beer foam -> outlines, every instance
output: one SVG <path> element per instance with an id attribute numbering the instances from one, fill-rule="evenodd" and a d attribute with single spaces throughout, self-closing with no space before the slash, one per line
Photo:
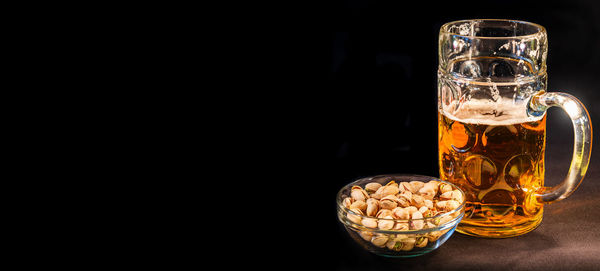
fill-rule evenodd
<path id="1" fill-rule="evenodd" d="M 510 125 L 540 120 L 545 114 L 539 117 L 529 116 L 527 113 L 527 101 L 519 102 L 515 103 L 512 99 L 501 99 L 496 102 L 485 100 L 473 100 L 460 103 L 457 101 L 453 101 L 448 105 L 443 105 L 442 113 L 449 118 L 464 123 L 490 125 L 498 126 L 503 125 Z"/>

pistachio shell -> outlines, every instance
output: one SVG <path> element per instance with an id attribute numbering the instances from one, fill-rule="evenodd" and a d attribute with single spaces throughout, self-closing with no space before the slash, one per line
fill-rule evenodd
<path id="1" fill-rule="evenodd" d="M 433 209 L 434 206 L 432 201 L 428 199 L 425 199 L 424 202 L 424 206 L 428 208 L 429 209 Z"/>
<path id="2" fill-rule="evenodd" d="M 412 181 L 408 184 L 410 185 L 410 190 L 413 194 L 418 192 L 418 191 L 426 184 L 420 181 Z"/>
<path id="3" fill-rule="evenodd" d="M 423 229 L 424 225 L 424 222 L 422 213 L 418 211 L 415 211 L 411 216 L 412 219 L 415 219 L 410 221 L 410 228 L 416 230 L 418 230 Z"/>
<path id="4" fill-rule="evenodd" d="M 415 245 L 416 239 L 417 238 L 406 238 L 408 239 L 403 239 L 402 244 L 401 252 L 402 251 L 409 251 L 413 249 Z"/>
<path id="5" fill-rule="evenodd" d="M 410 204 L 410 200 L 405 199 L 407 198 L 401 197 L 399 198 L 398 199 L 398 206 L 403 207 L 409 207 L 411 203 Z"/>
<path id="6" fill-rule="evenodd" d="M 449 216 L 445 215 L 447 216 L 444 216 L 439 219 L 438 226 L 441 225 L 445 224 L 451 221 L 452 219 L 453 221 L 453 217 Z"/>
<path id="7" fill-rule="evenodd" d="M 400 192 L 397 184 L 396 185 L 395 181 L 390 181 L 389 183 L 384 186 L 383 185 L 383 190 L 382 192 L 384 196 L 390 195 L 394 195 Z"/>
<path id="8" fill-rule="evenodd" d="M 374 198 L 371 198 L 367 199 L 366 203 L 367 205 L 378 204 L 379 202 L 379 200 Z"/>
<path id="9" fill-rule="evenodd" d="M 433 231 L 435 232 L 430 232 L 427 236 L 429 242 L 434 242 L 440 238 L 443 233 L 441 232 L 443 231 Z"/>
<path id="10" fill-rule="evenodd" d="M 443 193 L 438 197 L 442 200 L 448 200 L 452 199 L 453 195 L 453 192 L 452 191 L 448 191 L 448 192 Z"/>
<path id="11" fill-rule="evenodd" d="M 399 251 L 401 249 L 402 245 L 402 243 L 396 241 L 390 240 L 386 243 L 386 247 L 390 250 Z"/>
<path id="12" fill-rule="evenodd" d="M 355 201 L 351 204 L 350 209 L 354 209 L 355 208 L 359 209 L 364 212 L 365 212 L 367 208 L 367 204 L 363 201 L 362 200 L 358 200 L 356 201 Z"/>
<path id="13" fill-rule="evenodd" d="M 362 238 L 367 241 L 370 241 L 373 236 L 373 233 L 369 231 L 361 231 L 359 234 L 361 237 Z"/>
<path id="14" fill-rule="evenodd" d="M 372 199 L 367 200 L 367 204 L 366 215 L 369 216 L 375 216 L 379 210 L 379 201 L 375 199 L 371 198 Z"/>
<path id="15" fill-rule="evenodd" d="M 365 201 L 369 198 L 369 196 L 367 192 L 363 190 L 360 186 L 353 186 L 351 189 L 351 197 L 356 201 L 360 200 Z"/>
<path id="16" fill-rule="evenodd" d="M 393 228 L 394 226 L 394 222 L 392 219 L 394 218 L 391 216 L 387 216 L 383 218 L 387 220 L 379 220 L 378 223 L 378 228 L 382 230 L 389 230 Z"/>
<path id="17" fill-rule="evenodd" d="M 429 188 L 435 192 L 437 195 L 438 189 L 439 191 L 438 183 L 433 181 L 431 181 L 425 184 L 424 188 L 428 188 L 429 190 Z"/>
<path id="18" fill-rule="evenodd" d="M 408 220 L 410 217 L 410 215 L 407 210 L 401 207 L 397 207 L 392 210 L 392 214 L 395 219 Z"/>
<path id="19" fill-rule="evenodd" d="M 386 196 L 380 200 L 380 208 L 385 209 L 391 209 L 389 210 L 396 208 L 398 204 L 398 199 L 396 196 L 392 195 L 388 195 Z"/>
<path id="20" fill-rule="evenodd" d="M 453 190 L 452 193 L 452 199 L 460 203 L 464 202 L 463 201 L 463 196 L 461 192 L 462 191 L 457 190 Z"/>
<path id="21" fill-rule="evenodd" d="M 344 198 L 343 202 L 343 206 L 349 209 L 352 203 L 353 203 L 353 199 L 351 197 L 347 197 L 345 198 Z"/>
<path id="22" fill-rule="evenodd" d="M 376 228 L 378 227 L 378 223 L 376 219 L 372 218 L 363 218 L 362 221 L 361 221 L 364 226 L 368 228 Z"/>
<path id="23" fill-rule="evenodd" d="M 419 211 L 417 210 L 419 209 L 414 206 L 409 206 L 405 208 L 411 216 L 414 212 Z"/>
<path id="24" fill-rule="evenodd" d="M 398 184 L 399 188 L 399 192 L 411 191 L 410 190 L 410 184 L 407 182 L 402 182 Z"/>
<path id="25" fill-rule="evenodd" d="M 362 211 L 360 209 L 354 208 L 350 210 L 353 212 L 348 212 L 347 217 L 350 221 L 354 223 L 359 224 L 361 223 L 362 217 L 358 215 L 363 215 Z"/>
<path id="26" fill-rule="evenodd" d="M 426 246 L 428 242 L 428 241 L 427 237 L 423 236 L 417 238 L 415 243 L 415 247 L 422 248 Z"/>
<path id="27" fill-rule="evenodd" d="M 424 206 L 424 201 L 425 199 L 421 196 L 415 194 L 414 196 L 413 194 L 411 201 L 412 205 L 418 208 Z"/>
<path id="28" fill-rule="evenodd" d="M 372 237 L 371 242 L 374 245 L 378 247 L 384 247 L 388 241 L 389 239 L 387 235 L 381 234 L 376 234 L 376 235 Z"/>
<path id="29" fill-rule="evenodd" d="M 398 198 L 404 198 L 408 200 L 410 203 L 410 201 L 412 198 L 413 194 L 412 192 L 407 190 L 408 191 L 405 191 L 401 193 L 400 194 Z"/>
<path id="30" fill-rule="evenodd" d="M 394 225 L 394 230 L 402 231 L 406 231 L 410 229 L 409 224 L 410 223 L 404 222 L 396 222 L 395 227 Z"/>
<path id="31" fill-rule="evenodd" d="M 392 214 L 391 210 L 387 209 L 381 209 L 377 212 L 376 217 L 379 218 L 383 218 L 387 216 L 391 216 Z"/>
<path id="32" fill-rule="evenodd" d="M 459 207 L 460 205 L 460 203 L 458 201 L 454 200 L 448 200 L 446 204 L 445 209 L 447 211 L 451 211 Z"/>
<path id="33" fill-rule="evenodd" d="M 441 194 L 444 193 L 451 191 L 453 190 L 451 189 L 453 189 L 451 185 L 444 183 L 440 183 L 439 186 L 439 190 Z"/>
<path id="34" fill-rule="evenodd" d="M 372 182 L 365 185 L 365 191 L 367 191 L 369 193 L 374 193 L 382 186 L 381 184 L 376 182 Z"/>
<path id="35" fill-rule="evenodd" d="M 445 210 L 447 202 L 448 201 L 438 201 L 435 205 L 436 208 L 440 210 Z"/>

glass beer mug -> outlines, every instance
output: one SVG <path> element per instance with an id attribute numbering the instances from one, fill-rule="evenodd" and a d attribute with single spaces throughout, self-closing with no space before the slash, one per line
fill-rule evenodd
<path id="1" fill-rule="evenodd" d="M 480 19 L 450 22 L 442 25 L 439 36 L 438 106 L 438 127 L 440 178 L 458 185 L 466 193 L 467 207 L 465 216 L 456 230 L 467 235 L 498 238 L 517 236 L 535 229 L 542 219 L 543 205 L 564 199 L 574 192 L 584 177 L 589 163 L 592 139 L 591 121 L 585 107 L 573 95 L 557 92 L 546 92 L 547 76 L 546 72 L 547 36 L 544 27 L 533 23 L 511 20 Z M 546 120 L 546 109 L 555 105 L 565 110 L 571 119 L 574 129 L 574 151 L 567 177 L 556 187 L 544 187 L 544 163 Z"/>

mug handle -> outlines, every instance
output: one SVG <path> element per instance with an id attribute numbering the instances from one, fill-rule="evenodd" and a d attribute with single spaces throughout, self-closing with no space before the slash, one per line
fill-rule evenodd
<path id="1" fill-rule="evenodd" d="M 528 109 L 528 114 L 535 116 L 542 116 L 548 108 L 555 106 L 559 107 L 566 112 L 572 121 L 574 132 L 574 139 L 573 156 L 567 176 L 561 183 L 553 187 L 544 187 L 537 191 L 536 196 L 538 202 L 546 204 L 551 203 L 565 199 L 573 193 L 581 183 L 587 171 L 590 159 L 592 142 L 592 131 L 591 120 L 586 109 L 578 99 L 571 95 L 559 92 L 549 92 L 547 93 L 542 91 L 536 94 L 530 99 Z"/>

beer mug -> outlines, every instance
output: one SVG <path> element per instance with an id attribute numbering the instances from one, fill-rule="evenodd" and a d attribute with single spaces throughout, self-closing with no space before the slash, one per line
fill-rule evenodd
<path id="1" fill-rule="evenodd" d="M 440 178 L 458 185 L 466 194 L 467 207 L 465 216 L 456 230 L 467 235 L 501 238 L 521 235 L 535 229 L 543 218 L 543 205 L 564 199 L 574 192 L 584 177 L 589 163 L 592 139 L 592 132 L 589 114 L 580 101 L 569 94 L 558 92 L 547 92 L 546 60 L 548 44 L 545 27 L 534 23 L 513 20 L 477 19 L 451 22 L 442 25 L 439 35 L 438 104 L 438 131 Z M 556 187 L 544 187 L 544 164 L 546 121 L 546 109 L 554 105 L 566 111 L 574 126 L 574 141 L 573 156 L 567 177 Z"/>

